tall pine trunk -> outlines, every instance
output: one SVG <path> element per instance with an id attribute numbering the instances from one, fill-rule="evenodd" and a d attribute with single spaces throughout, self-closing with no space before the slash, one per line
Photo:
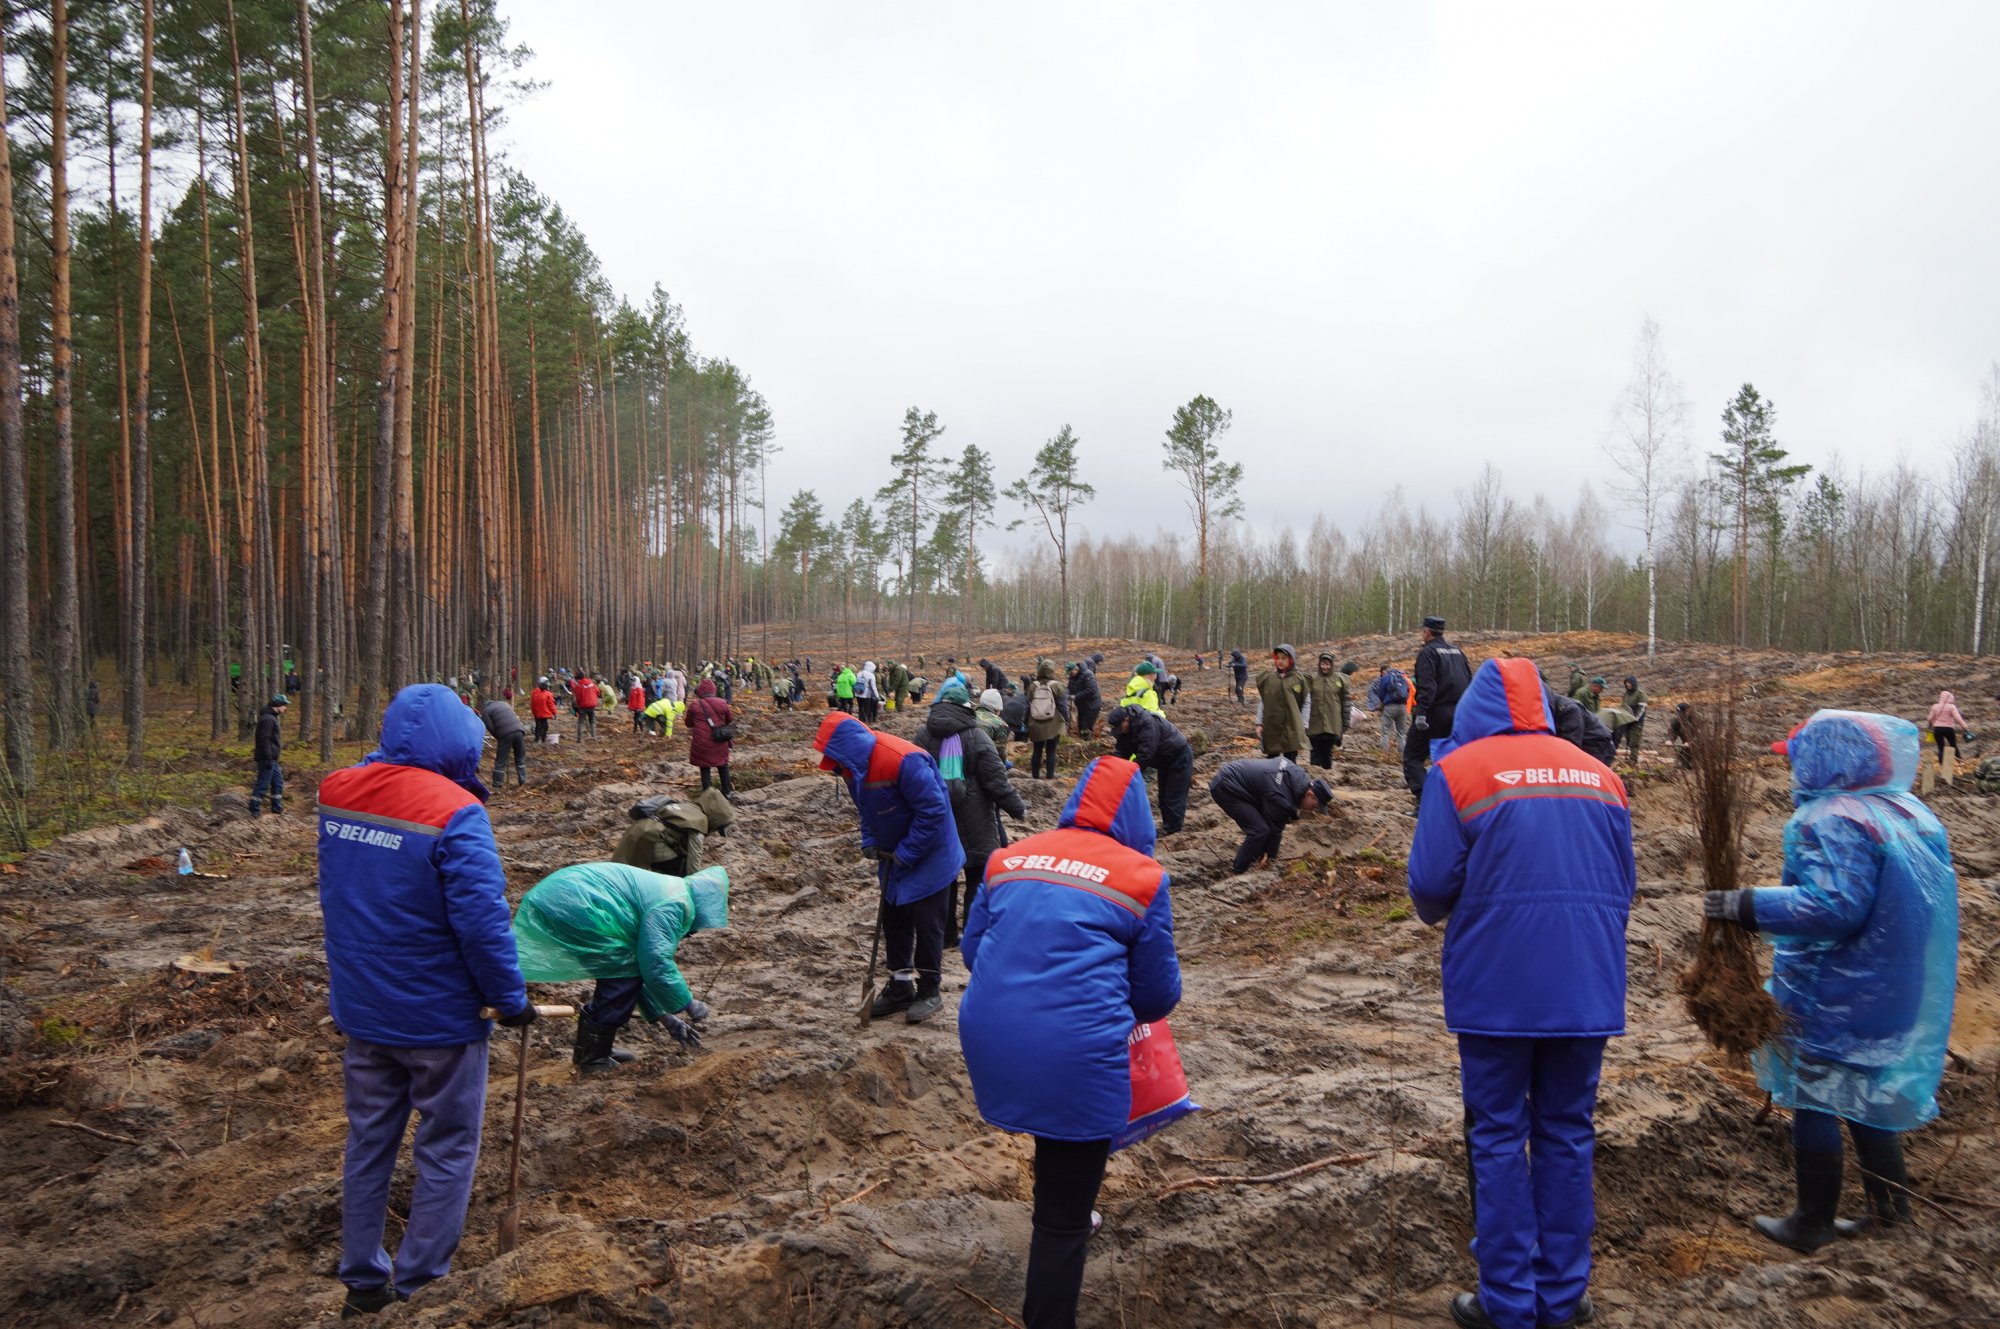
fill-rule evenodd
<path id="1" fill-rule="evenodd" d="M 141 104 L 136 378 L 135 409 L 132 414 L 132 485 L 130 509 L 130 593 L 125 616 L 125 679 L 123 711 L 127 734 L 127 763 L 135 767 L 142 763 L 145 737 L 146 667 L 148 652 L 148 607 L 151 480 L 150 427 L 153 244 L 151 230 L 154 0 L 144 0 L 142 11 Z"/>
<path id="2" fill-rule="evenodd" d="M 81 725 L 80 682 L 82 673 L 75 451 L 73 431 L 73 359 L 71 255 L 68 171 L 68 17 L 66 0 L 52 0 L 52 81 L 50 170 L 52 258 L 51 318 L 53 435 L 48 476 L 52 514 L 54 593 L 50 622 L 54 744 L 61 750 L 73 745 Z"/>
<path id="3" fill-rule="evenodd" d="M 22 794 L 34 787 L 34 712 L 28 572 L 26 452 L 22 418 L 18 270 L 15 248 L 15 215 L 5 76 L 7 9 L 0 5 L 0 688 L 4 688 L 6 771 Z"/>

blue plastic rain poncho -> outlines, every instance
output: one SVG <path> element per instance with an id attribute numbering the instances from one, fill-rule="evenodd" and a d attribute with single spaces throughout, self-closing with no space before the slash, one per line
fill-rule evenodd
<path id="1" fill-rule="evenodd" d="M 1821 1110 L 1868 1126 L 1899 1131 L 1920 1127 L 1938 1114 L 1935 1095 L 1945 1063 L 1957 974 L 1958 888 L 1945 829 L 1910 789 L 1921 751 L 1916 725 L 1887 715 L 1821 709 L 1783 745 L 1792 762 L 1796 812 L 1785 827 L 1783 885 L 1754 890 L 1755 923 L 1776 945 L 1770 988 L 1791 1025 L 1785 1036 L 1753 1055 L 1759 1081 L 1783 1107 Z"/>
<path id="2" fill-rule="evenodd" d="M 693 930 L 727 926 L 728 878 L 723 867 L 710 867 L 684 879 L 613 863 L 586 863 L 558 869 L 529 890 L 514 915 L 513 929 L 524 978 L 531 983 L 639 977 L 643 982 L 642 1007 L 650 1019 L 686 1009 L 692 995 L 674 960 L 678 946 Z"/>

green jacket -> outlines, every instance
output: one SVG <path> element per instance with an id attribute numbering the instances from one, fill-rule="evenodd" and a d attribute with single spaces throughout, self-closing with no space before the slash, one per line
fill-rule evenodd
<path id="1" fill-rule="evenodd" d="M 836 697 L 842 700 L 852 700 L 855 694 L 856 676 L 854 669 L 844 666 L 835 679 L 834 688 Z"/>
<path id="2" fill-rule="evenodd" d="M 1336 671 L 1323 674 L 1316 670 L 1308 676 L 1309 693 L 1311 702 L 1308 735 L 1344 735 L 1347 722 L 1349 698 L 1348 676 Z"/>
<path id="3" fill-rule="evenodd" d="M 889 664 L 887 680 L 887 694 L 899 699 L 907 693 L 912 675 L 909 669 L 899 661 L 893 661 Z"/>
<path id="4" fill-rule="evenodd" d="M 703 810 L 694 803 L 675 801 L 659 806 L 655 816 L 638 819 L 630 824 L 611 856 L 611 862 L 653 871 L 664 871 L 653 865 L 682 857 L 681 876 L 691 875 L 701 870 L 708 820 Z"/>
<path id="5" fill-rule="evenodd" d="M 1256 685 L 1259 698 L 1259 723 L 1262 727 L 1261 748 L 1267 756 L 1299 751 L 1307 746 L 1306 712 L 1312 705 L 1312 688 L 1306 672 L 1295 667 L 1288 675 L 1281 676 L 1274 670 L 1266 670 L 1258 676 Z"/>
<path id="6" fill-rule="evenodd" d="M 650 1019 L 685 1010 L 692 996 L 675 960 L 678 945 L 699 926 L 726 924 L 726 907 L 717 913 L 696 903 L 696 884 L 705 896 L 726 900 L 727 876 L 721 867 L 708 868 L 691 881 L 618 864 L 588 863 L 558 869 L 529 890 L 514 915 L 513 930 L 523 977 L 530 982 L 565 982 L 586 979 L 639 978 L 643 985 L 641 1005 Z"/>

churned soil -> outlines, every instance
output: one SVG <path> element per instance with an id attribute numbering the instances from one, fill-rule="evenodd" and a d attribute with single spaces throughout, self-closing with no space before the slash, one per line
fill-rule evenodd
<path id="1" fill-rule="evenodd" d="M 457 1271 L 376 1322 L 395 1326 L 1000 1326 L 1017 1314 L 1028 1233 L 1031 1146 L 979 1122 L 956 1039 L 954 1000 L 928 1024 L 857 1024 L 875 905 L 850 805 L 808 747 L 819 709 L 784 714 L 746 688 L 736 762 L 741 819 L 714 852 L 735 883 L 730 930 L 692 937 L 681 953 L 693 989 L 716 1008 L 700 1051 L 625 1034 L 642 1059 L 618 1075 L 577 1079 L 561 1020 L 530 1030 L 521 1248 L 497 1257 L 519 1039 L 495 1038 L 486 1145 Z M 309 766 L 295 766 L 291 816 L 249 821 L 235 799 L 69 836 L 0 876 L 0 1326 L 302 1326 L 335 1317 L 342 1109 L 336 1036 L 325 1017 Z M 1201 753 L 1188 830 L 1164 843 L 1187 993 L 1172 1022 L 1201 1113 L 1113 1159 L 1081 1314 L 1091 1327 L 1447 1324 L 1446 1301 L 1473 1281 L 1455 1046 L 1441 1024 L 1438 932 L 1413 919 L 1403 890 L 1411 823 L 1397 765 L 1362 730 L 1336 758 L 1334 810 L 1291 829 L 1278 866 L 1229 877 L 1234 829 L 1204 794 L 1220 762 L 1255 752 L 1249 717 L 1185 651 L 1166 652 L 1186 682 L 1173 714 Z M 1700 925 L 1700 859 L 1680 778 L 1656 753 L 1630 773 L 1641 880 L 1629 935 L 1630 1033 L 1609 1051 L 1599 1114 L 1596 1306 L 1605 1325 L 1982 1324 L 2000 1302 L 2000 906 L 2000 804 L 1961 782 L 1934 795 L 1958 856 L 1963 914 L 1959 1011 L 1939 1122 L 1908 1140 L 1919 1222 L 1798 1258 L 1751 1233 L 1749 1217 L 1790 1207 L 1789 1127 L 1740 1066 L 1709 1050 L 1684 1012 L 1678 986 Z M 645 738 L 607 721 L 601 742 L 537 750 L 528 787 L 491 803 L 513 899 L 553 867 L 607 855 L 635 793 L 693 787 L 685 741 Z M 1768 743 L 1820 705 L 1922 715 L 1940 686 L 1956 689 L 1975 727 L 1999 705 L 2000 670 L 1959 657 L 1744 653 L 1746 738 Z M 1657 743 L 1673 701 L 1715 699 L 1727 683 L 1717 647 L 1671 644 L 1650 665 L 1629 636 L 1468 636 L 1470 654 L 1531 654 L 1560 686 L 1571 660 L 1612 679 L 1639 672 L 1653 699 Z M 1752 772 L 1746 881 L 1775 882 L 1789 797 L 1782 760 L 1767 756 Z M 882 661 L 901 633 L 836 628 L 775 634 L 789 653 Z M 1091 745 L 1068 740 L 1057 782 L 1020 781 L 1031 831 L 1050 827 Z M 1019 674 L 1054 643 L 987 635 L 971 645 Z M 1337 642 L 1341 658 L 1409 661 L 1412 639 Z M 1114 692 L 1143 644 L 1103 640 L 1103 681 Z M 170 865 L 182 843 L 213 878 L 179 878 Z M 918 641 L 933 661 L 961 639 L 940 627 Z M 392 1199 L 391 1241 L 410 1196 L 407 1162 Z M 947 995 L 963 991 L 964 970 L 947 955 Z M 555 985 L 542 1000 L 580 999 L 583 985 Z"/>

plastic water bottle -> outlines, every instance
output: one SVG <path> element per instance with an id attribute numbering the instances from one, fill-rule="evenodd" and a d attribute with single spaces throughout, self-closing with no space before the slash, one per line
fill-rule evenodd
<path id="1" fill-rule="evenodd" d="M 192 875 L 194 871 L 191 855 L 186 847 L 181 847 L 178 856 L 178 875 Z"/>

